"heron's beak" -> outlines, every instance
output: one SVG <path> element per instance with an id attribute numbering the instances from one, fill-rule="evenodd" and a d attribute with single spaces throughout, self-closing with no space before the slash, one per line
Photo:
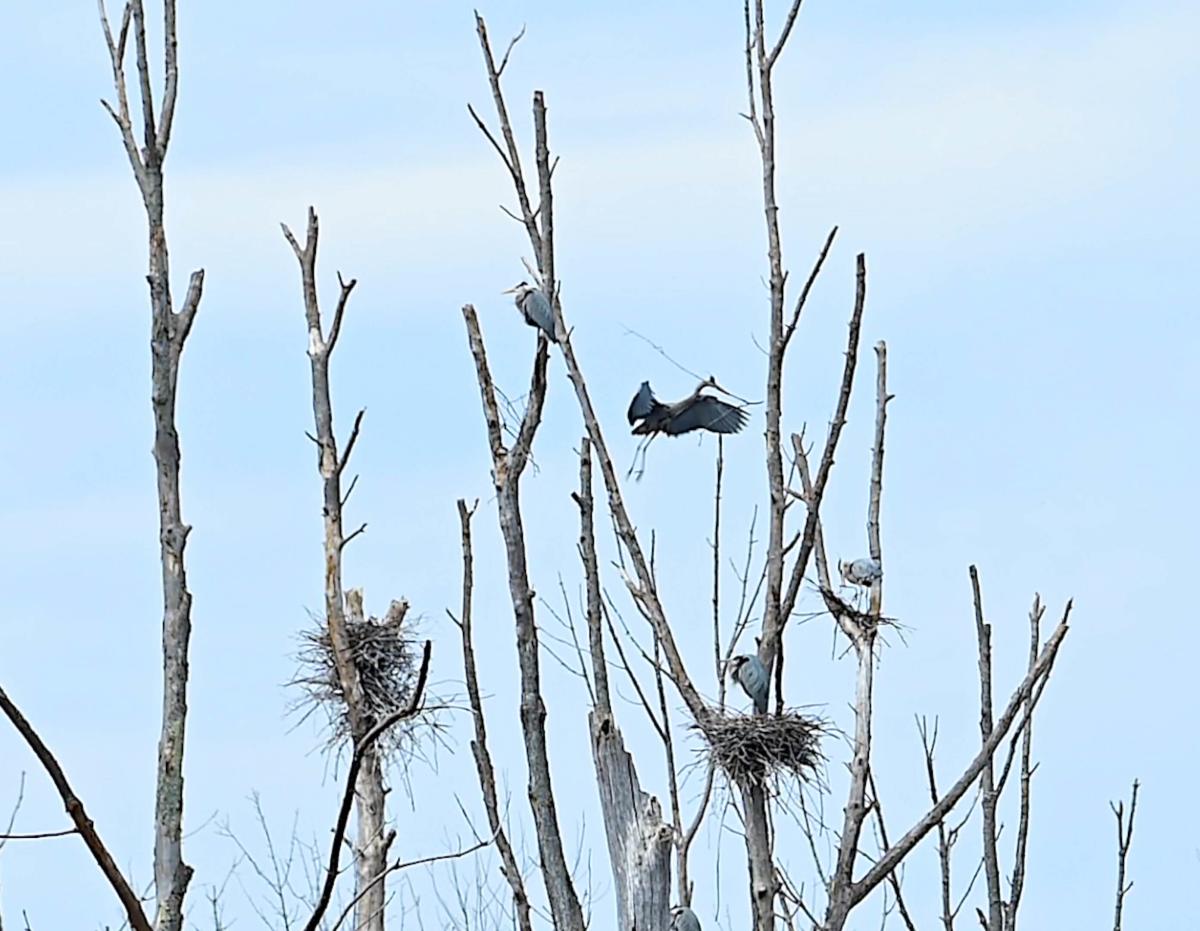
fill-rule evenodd
<path id="1" fill-rule="evenodd" d="M 517 288 L 515 286 L 505 290 L 499 293 L 504 294 L 511 294 L 516 292 Z"/>

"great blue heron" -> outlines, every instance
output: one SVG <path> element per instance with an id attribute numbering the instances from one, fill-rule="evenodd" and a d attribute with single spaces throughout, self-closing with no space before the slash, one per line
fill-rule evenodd
<path id="1" fill-rule="evenodd" d="M 701 931 L 701 925 L 695 913 L 688 906 L 677 906 L 671 909 L 671 931 Z"/>
<path id="2" fill-rule="evenodd" d="M 643 382 L 629 405 L 627 416 L 633 434 L 648 437 L 639 446 L 644 470 L 645 452 L 653 438 L 659 434 L 674 436 L 697 430 L 705 430 L 719 434 L 735 434 L 744 427 L 748 418 L 743 408 L 702 392 L 707 388 L 722 390 L 711 375 L 699 384 L 689 396 L 675 403 L 662 403 L 656 397 L 648 381 Z M 638 463 L 636 453 L 634 467 Z"/>
<path id="3" fill-rule="evenodd" d="M 744 691 L 752 699 L 756 714 L 765 714 L 767 710 L 769 683 L 766 668 L 756 654 L 734 656 L 730 662 L 729 671 Z"/>
<path id="4" fill-rule="evenodd" d="M 882 579 L 882 568 L 880 562 L 872 557 L 861 557 L 848 562 L 840 560 L 838 562 L 838 569 L 843 585 L 852 585 L 868 591 Z"/>
<path id="5" fill-rule="evenodd" d="M 551 342 L 556 342 L 553 312 L 549 301 L 542 290 L 523 281 L 501 293 L 514 295 L 514 303 L 521 311 L 526 323 L 543 331 Z"/>

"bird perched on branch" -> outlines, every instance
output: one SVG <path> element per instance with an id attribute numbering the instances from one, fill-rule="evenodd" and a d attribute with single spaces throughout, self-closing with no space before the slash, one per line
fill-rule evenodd
<path id="1" fill-rule="evenodd" d="M 736 655 L 730 662 L 729 672 L 735 679 L 743 690 L 752 699 L 756 714 L 765 714 L 767 710 L 769 684 L 768 675 L 765 667 L 757 655 Z"/>
<path id="2" fill-rule="evenodd" d="M 742 407 L 703 393 L 705 387 L 724 391 L 710 375 L 689 396 L 675 403 L 663 403 L 656 398 L 648 381 L 643 382 L 629 405 L 627 416 L 633 434 L 648 437 L 637 449 L 642 453 L 643 472 L 646 451 L 653 438 L 659 433 L 674 436 L 697 430 L 705 430 L 718 434 L 735 434 L 744 427 L 748 418 Z"/>
<path id="3" fill-rule="evenodd" d="M 688 906 L 677 906 L 671 909 L 671 931 L 701 931 L 701 925 L 695 913 Z"/>
<path id="4" fill-rule="evenodd" d="M 527 324 L 540 329 L 552 343 L 556 341 L 553 312 L 546 294 L 540 289 L 523 281 L 501 293 L 514 295 L 514 303 L 520 310 Z"/>

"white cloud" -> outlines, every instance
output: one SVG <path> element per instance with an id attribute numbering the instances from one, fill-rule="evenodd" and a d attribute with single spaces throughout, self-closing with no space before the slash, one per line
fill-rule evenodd
<path id="1" fill-rule="evenodd" d="M 1091 24 L 1049 32 L 942 36 L 922 43 L 874 38 L 863 48 L 818 47 L 795 67 L 828 76 L 856 63 L 851 80 L 814 104 L 802 80 L 780 82 L 781 186 L 786 218 L 851 224 L 870 241 L 941 243 L 1047 215 L 1129 183 L 1152 183 L 1175 130 L 1170 121 L 1184 80 L 1196 77 L 1188 38 L 1200 25 L 1200 14 L 1185 11 L 1142 21 Z M 240 276 L 276 275 L 289 258 L 277 230 L 281 218 L 302 227 L 304 206 L 314 202 L 321 209 L 329 263 L 357 268 L 382 262 L 435 275 L 493 253 L 510 233 L 493 205 L 510 199 L 505 173 L 481 139 L 478 154 L 445 161 L 432 149 L 419 163 L 390 164 L 385 147 L 344 159 L 202 170 L 178 165 L 169 177 L 170 231 L 178 270 L 199 259 Z M 691 138 L 621 139 L 575 152 L 560 137 L 560 217 L 570 217 L 577 246 L 650 252 L 703 252 L 737 239 L 758 245 L 756 162 L 747 126 L 733 115 L 714 114 Z M 5 252 L 29 283 L 68 264 L 82 282 L 121 276 L 142 262 L 142 223 L 134 187 L 123 171 L 99 175 L 48 176 L 0 184 L 0 196 L 15 219 Z"/>

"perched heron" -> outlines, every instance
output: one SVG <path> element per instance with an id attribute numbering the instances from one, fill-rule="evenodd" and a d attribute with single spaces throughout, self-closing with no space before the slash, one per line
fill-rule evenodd
<path id="1" fill-rule="evenodd" d="M 648 437 L 639 446 L 644 470 L 645 452 L 655 436 L 661 434 L 675 436 L 697 430 L 705 430 L 719 434 L 735 434 L 744 427 L 748 418 L 743 408 L 702 392 L 706 388 L 722 389 L 711 375 L 700 384 L 689 396 L 675 403 L 662 403 L 656 397 L 648 381 L 643 382 L 629 405 L 627 416 L 633 434 Z"/>
<path id="2" fill-rule="evenodd" d="M 552 343 L 556 341 L 553 312 L 549 301 L 542 290 L 523 281 L 501 293 L 514 295 L 514 303 L 520 310 L 527 324 L 540 329 Z"/>
<path id="3" fill-rule="evenodd" d="M 671 909 L 671 931 L 701 931 L 701 925 L 695 913 L 688 906 L 677 906 Z"/>
<path id="4" fill-rule="evenodd" d="M 765 714 L 767 710 L 769 683 L 766 668 L 757 656 L 752 655 L 739 655 L 732 658 L 729 670 L 743 690 L 752 699 L 756 714 Z"/>
<path id="5" fill-rule="evenodd" d="M 861 557 L 848 562 L 839 560 L 838 569 L 843 585 L 851 585 L 870 591 L 882 578 L 882 568 L 879 561 L 871 557 Z"/>

